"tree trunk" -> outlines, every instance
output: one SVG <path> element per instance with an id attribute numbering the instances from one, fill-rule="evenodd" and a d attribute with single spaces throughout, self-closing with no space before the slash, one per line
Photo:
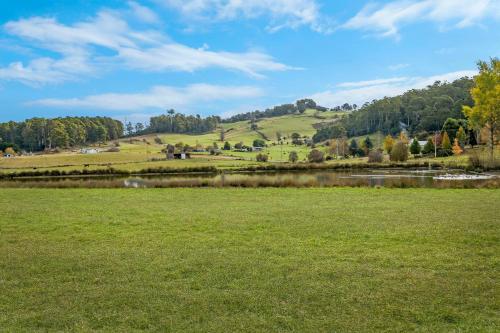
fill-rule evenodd
<path id="1" fill-rule="evenodd" d="M 490 155 L 492 163 L 494 160 L 494 151 L 495 147 L 494 146 L 495 142 L 494 137 L 495 131 L 495 127 L 492 123 L 490 126 Z"/>

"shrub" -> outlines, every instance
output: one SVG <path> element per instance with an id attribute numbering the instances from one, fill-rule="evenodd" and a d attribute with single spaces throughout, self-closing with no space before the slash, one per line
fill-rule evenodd
<path id="1" fill-rule="evenodd" d="M 359 150 L 359 147 L 357 141 L 354 139 L 352 139 L 349 146 L 349 151 L 350 153 L 353 157 L 357 155 Z"/>
<path id="2" fill-rule="evenodd" d="M 260 139 L 255 139 L 253 142 L 253 147 L 264 147 L 266 144 L 264 140 Z"/>
<path id="3" fill-rule="evenodd" d="M 363 142 L 363 147 L 368 151 L 370 151 L 374 146 L 369 136 L 367 136 Z"/>
<path id="4" fill-rule="evenodd" d="M 430 138 L 429 138 L 423 148 L 422 151 L 423 154 L 429 154 L 434 153 L 435 149 L 435 147 L 432 139 Z"/>
<path id="5" fill-rule="evenodd" d="M 308 159 L 310 163 L 320 163 L 324 161 L 324 153 L 316 149 L 313 149 L 308 155 Z"/>
<path id="6" fill-rule="evenodd" d="M 370 151 L 370 152 L 368 156 L 368 162 L 371 163 L 382 163 L 383 161 L 383 151 L 382 151 L 378 149 L 376 150 Z"/>
<path id="7" fill-rule="evenodd" d="M 402 141 L 398 141 L 393 147 L 391 151 L 390 158 L 391 161 L 398 162 L 402 162 L 407 161 L 408 157 L 408 149 L 407 145 L 403 142 Z"/>
<path id="8" fill-rule="evenodd" d="M 256 160 L 259 162 L 267 162 L 268 160 L 268 155 L 266 154 L 260 153 L 256 155 Z"/>
<path id="9" fill-rule="evenodd" d="M 463 150 L 460 145 L 459 142 L 458 138 L 455 138 L 453 148 L 452 147 L 453 154 L 457 156 L 463 153 Z"/>
<path id="10" fill-rule="evenodd" d="M 412 141 L 412 143 L 410 147 L 410 151 L 413 155 L 417 155 L 420 154 L 421 150 L 421 147 L 419 143 L 416 138 Z"/>
<path id="11" fill-rule="evenodd" d="M 154 138 L 155 143 L 158 144 L 163 144 L 163 142 L 161 138 L 157 136 L 157 137 Z"/>
<path id="12" fill-rule="evenodd" d="M 231 146 L 229 142 L 227 140 L 224 144 L 223 150 L 231 150 Z"/>
<path id="13" fill-rule="evenodd" d="M 11 147 L 7 147 L 5 150 L 5 154 L 16 155 L 16 154 L 15 150 Z"/>
<path id="14" fill-rule="evenodd" d="M 444 151 L 443 154 L 449 154 L 445 156 L 447 156 L 451 155 L 452 151 L 452 147 L 450 139 L 447 133 L 448 132 L 444 132 L 442 139 L 441 149 Z"/>
<path id="15" fill-rule="evenodd" d="M 292 163 L 296 163 L 298 160 L 298 155 L 296 151 L 291 151 L 289 154 L 289 161 Z"/>

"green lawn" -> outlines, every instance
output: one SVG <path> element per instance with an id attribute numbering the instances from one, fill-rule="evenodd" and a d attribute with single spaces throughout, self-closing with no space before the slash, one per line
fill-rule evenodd
<path id="1" fill-rule="evenodd" d="M 48 331 L 115 332 L 149 331 L 172 332 L 371 332 L 498 332 L 500 323 L 499 272 L 500 248 L 499 190 L 368 189 L 341 188 L 337 189 L 229 189 L 91 190 L 0 189 L 0 327 L 2 332 Z"/>

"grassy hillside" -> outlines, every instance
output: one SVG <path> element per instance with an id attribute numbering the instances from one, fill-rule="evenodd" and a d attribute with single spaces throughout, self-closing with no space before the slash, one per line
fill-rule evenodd
<path id="1" fill-rule="evenodd" d="M 498 303 L 499 219 L 495 208 L 500 200 L 499 190 L 347 189 L 242 189 L 110 190 L 21 190 L 1 189 L 0 196 L 0 324 L 2 331 L 73 331 L 265 332 L 373 332 L 377 331 L 420 332 L 495 332 L 499 330 Z"/>
<path id="2" fill-rule="evenodd" d="M 154 161 L 166 157 L 161 152 L 165 145 L 155 143 L 155 137 L 160 137 L 164 143 L 174 144 L 180 142 L 193 146 L 200 144 L 204 146 L 212 145 L 215 141 L 221 146 L 219 130 L 201 135 L 173 134 L 157 134 L 119 140 L 120 146 L 120 152 L 116 153 L 103 152 L 99 154 L 91 155 L 80 154 L 77 150 L 53 154 L 17 157 L 13 159 L 0 158 L 0 172 L 17 171 L 48 168 L 64 170 L 81 169 L 85 167 L 89 169 L 99 169 L 111 166 L 118 169 L 137 170 L 149 167 L 158 167 L 162 166 L 179 167 L 211 165 L 226 167 L 245 165 L 255 158 L 256 153 L 223 152 L 225 156 L 217 157 L 201 155 L 190 161 Z M 287 161 L 289 152 L 293 150 L 298 152 L 300 160 L 304 160 L 310 149 L 303 146 L 296 147 L 290 144 L 282 146 L 271 146 L 276 140 L 276 133 L 280 132 L 283 136 L 289 137 L 292 133 L 297 132 L 304 136 L 312 136 L 315 132 L 313 125 L 323 122 L 333 121 L 333 117 L 338 117 L 340 113 L 328 112 L 319 113 L 315 110 L 307 110 L 304 114 L 262 119 L 258 121 L 258 131 L 251 131 L 249 121 L 222 124 L 226 132 L 225 139 L 233 145 L 239 142 L 251 146 L 255 139 L 269 138 L 269 147 L 264 151 L 270 155 L 270 161 Z M 111 144 L 99 147 L 104 151 L 111 147 Z M 234 159 L 243 159 L 247 161 L 239 161 Z"/>
<path id="3" fill-rule="evenodd" d="M 329 112 L 320 112 L 310 109 L 303 114 L 297 115 L 289 115 L 285 116 L 261 119 L 257 121 L 258 131 L 251 130 L 249 121 L 243 121 L 232 123 L 224 123 L 222 125 L 226 132 L 225 139 L 232 144 L 242 142 L 247 145 L 251 145 L 253 140 L 266 138 L 271 141 L 276 141 L 276 133 L 280 132 L 283 136 L 288 137 L 294 132 L 311 137 L 316 131 L 312 125 L 324 122 L 328 122 L 341 115 L 341 113 Z M 159 134 L 163 141 L 170 143 L 182 142 L 186 144 L 193 145 L 197 143 L 204 145 L 209 145 L 215 142 L 220 142 L 220 134 L 218 130 L 214 132 L 202 135 L 170 134 Z"/>

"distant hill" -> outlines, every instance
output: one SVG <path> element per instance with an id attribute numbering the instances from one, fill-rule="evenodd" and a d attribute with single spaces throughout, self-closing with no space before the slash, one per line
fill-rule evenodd
<path id="1" fill-rule="evenodd" d="M 193 146 L 199 144 L 204 146 L 213 144 L 215 142 L 221 142 L 221 129 L 224 129 L 224 141 L 228 141 L 233 145 L 240 142 L 250 146 L 255 139 L 263 139 L 269 143 L 277 141 L 278 134 L 282 137 L 290 139 L 292 133 L 299 133 L 301 136 L 312 137 L 319 127 L 326 126 L 342 118 L 345 113 L 331 111 L 321 112 L 314 109 L 308 109 L 301 113 L 293 114 L 276 117 L 266 118 L 259 119 L 253 122 L 249 120 L 221 123 L 219 127 L 209 132 L 199 134 L 195 133 L 157 133 L 146 135 L 151 137 L 156 136 L 160 137 L 164 143 L 174 143 L 181 142 Z"/>
<path id="2" fill-rule="evenodd" d="M 386 134 L 395 134 L 405 129 L 412 135 L 440 130 L 445 122 L 449 118 L 463 119 L 462 105 L 473 106 L 473 101 L 469 92 L 474 84 L 472 79 L 465 77 L 450 83 L 435 82 L 434 84 L 423 89 L 409 91 L 399 96 L 393 97 L 388 97 L 365 104 L 358 110 L 352 112 L 342 120 L 341 124 L 345 129 L 349 137 L 358 136 L 379 132 Z"/>

